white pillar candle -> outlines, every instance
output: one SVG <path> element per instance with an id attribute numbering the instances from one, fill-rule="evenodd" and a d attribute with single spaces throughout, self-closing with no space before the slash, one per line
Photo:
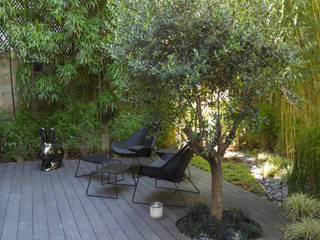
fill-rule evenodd
<path id="1" fill-rule="evenodd" d="M 160 202 L 154 202 L 150 207 L 150 217 L 153 218 L 158 219 L 156 218 L 161 218 L 163 214 L 163 204 Z"/>

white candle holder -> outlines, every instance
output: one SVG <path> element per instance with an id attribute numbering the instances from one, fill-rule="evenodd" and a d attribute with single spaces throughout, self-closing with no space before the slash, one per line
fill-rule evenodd
<path id="1" fill-rule="evenodd" d="M 163 204 L 160 202 L 153 202 L 150 207 L 150 217 L 156 219 L 161 218 L 163 214 Z"/>

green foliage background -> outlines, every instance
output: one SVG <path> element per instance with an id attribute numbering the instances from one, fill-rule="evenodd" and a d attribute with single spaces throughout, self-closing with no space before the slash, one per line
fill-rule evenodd
<path id="1" fill-rule="evenodd" d="M 293 104 L 296 99 L 286 99 L 283 95 L 277 94 L 260 100 L 260 117 L 250 122 L 246 128 L 246 134 L 241 137 L 252 148 L 257 148 L 263 150 L 267 150 L 276 152 L 290 159 L 294 164 L 293 174 L 290 179 L 289 183 L 290 191 L 305 191 L 317 194 L 320 192 L 320 184 L 319 171 L 320 159 L 318 155 L 318 147 L 319 125 L 320 119 L 319 110 L 320 96 L 319 92 L 320 74 L 320 27 L 320 3 L 316 0 L 305 1 L 287 0 L 280 2 L 274 1 L 274 7 L 276 15 L 279 19 L 278 24 L 271 27 L 274 31 L 273 36 L 278 36 L 278 39 L 291 47 L 293 58 L 286 74 L 293 79 L 297 79 L 298 84 L 293 85 L 301 100 L 299 104 Z M 264 118 L 267 120 L 259 123 L 259 120 Z"/>
<path id="2" fill-rule="evenodd" d="M 166 94 L 160 95 L 157 104 L 152 104 L 137 97 L 135 89 L 141 87 L 130 80 L 134 77 L 122 63 L 114 61 L 109 51 L 115 40 L 112 30 L 119 20 L 113 11 L 116 2 L 112 0 L 46 0 L 5 0 L 0 2 L 0 24 L 8 34 L 13 47 L 11 54 L 18 57 L 21 63 L 17 75 L 17 87 L 27 106 L 18 113 L 13 121 L 2 113 L 0 115 L 1 158 L 7 161 L 19 155 L 27 158 L 35 153 L 38 146 L 38 132 L 40 127 L 56 127 L 58 141 L 65 142 L 67 151 L 80 153 L 84 145 L 88 152 L 98 149 L 100 133 L 108 130 L 113 139 L 123 139 L 147 120 L 146 109 L 161 116 L 161 111 L 172 114 L 172 106 Z M 320 164 L 318 142 L 320 117 L 319 112 L 320 96 L 319 92 L 320 68 L 320 5 L 318 0 L 303 1 L 291 0 L 266 0 L 260 1 L 238 0 L 220 0 L 240 28 L 245 27 L 260 33 L 267 44 L 277 43 L 283 49 L 287 49 L 291 57 L 289 66 L 283 70 L 281 78 L 291 79 L 292 86 L 303 100 L 275 91 L 269 96 L 255 98 L 260 113 L 250 121 L 246 122 L 239 134 L 239 143 L 246 143 L 246 148 L 257 148 L 276 152 L 291 159 L 294 164 L 293 176 L 290 180 L 291 190 L 320 192 L 319 168 Z M 169 122 L 159 139 L 167 145 L 175 145 L 172 127 L 173 122 Z M 49 110 L 35 114 L 31 109 L 34 104 Z M 190 111 L 188 117 L 192 121 L 196 121 L 194 111 Z M 152 89 L 147 89 L 142 95 L 146 100 Z M 141 18 L 130 20 L 128 26 Z M 184 72 L 185 68 L 177 68 L 178 72 Z M 174 64 L 177 59 L 172 57 L 170 61 Z M 196 52 L 192 52 L 195 58 L 200 56 Z M 42 71 L 34 71 L 39 65 Z M 194 76 L 200 72 L 195 68 Z M 180 110 L 182 105 L 177 105 L 176 109 Z M 144 76 L 147 82 L 150 76 Z M 154 12 L 148 16 L 152 19 Z M 87 128 L 88 132 L 80 131 Z M 192 73 L 189 79 L 192 83 Z M 183 4 L 183 0 L 176 3 Z"/>
<path id="3" fill-rule="evenodd" d="M 71 104 L 75 98 L 87 97 L 92 92 L 91 97 L 107 105 L 113 96 L 104 92 L 111 88 L 105 73 L 107 66 L 113 63 L 106 49 L 109 33 L 107 25 L 111 20 L 108 6 L 112 2 L 99 0 L 87 1 L 80 0 L 72 1 L 41 1 L 37 0 L 27 1 L 23 0 L 15 1 L 8 0 L 2 2 L 0 10 L 0 21 L 3 28 L 9 37 L 11 46 L 13 46 L 12 54 L 17 55 L 22 62 L 17 73 L 17 86 L 26 102 L 29 103 L 34 99 L 44 100 L 51 103 L 58 102 L 64 104 Z M 35 67 L 42 65 L 43 70 L 38 72 L 33 71 Z"/>
<path id="4" fill-rule="evenodd" d="M 97 106 L 93 103 L 87 104 L 75 103 L 75 104 L 66 109 L 53 109 L 49 112 L 45 113 L 32 113 L 26 110 L 22 110 L 18 112 L 13 122 L 4 113 L 0 113 L 0 157 L 1 161 L 5 161 L 27 159 L 31 160 L 36 158 L 40 147 L 40 128 L 44 127 L 45 129 L 54 128 L 55 130 L 55 143 L 59 143 L 63 145 L 67 154 L 71 158 L 80 154 L 85 154 L 91 152 L 96 152 L 99 145 L 99 140 L 97 132 L 99 125 L 97 121 L 96 114 Z"/>

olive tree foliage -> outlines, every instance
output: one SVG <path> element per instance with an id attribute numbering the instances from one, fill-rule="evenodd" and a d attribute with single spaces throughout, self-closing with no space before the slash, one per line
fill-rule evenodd
<path id="1" fill-rule="evenodd" d="M 246 21 L 237 15 L 228 1 L 184 0 L 130 0 L 126 1 L 117 1 L 113 11 L 116 16 L 117 21 L 113 30 L 114 42 L 109 46 L 113 57 L 119 61 L 126 63 L 132 73 L 131 86 L 136 90 L 137 98 L 142 102 L 152 104 L 161 118 L 182 127 L 185 137 L 191 143 L 191 147 L 194 153 L 201 156 L 209 162 L 211 168 L 212 180 L 211 214 L 219 219 L 222 212 L 222 177 L 221 162 L 225 152 L 234 138 L 238 127 L 243 120 L 253 115 L 256 109 L 255 100 L 260 97 L 275 90 L 278 86 L 285 87 L 285 80 L 279 76 L 286 63 L 284 51 L 272 41 L 266 42 L 258 28 L 249 27 L 250 21 Z"/>
<path id="2" fill-rule="evenodd" d="M 114 108 L 116 97 L 113 92 L 111 81 L 120 69 L 114 66 L 107 47 L 110 35 L 108 24 L 111 20 L 110 6 L 113 1 L 97 0 L 21 0 L 3 0 L 0 4 L 0 22 L 8 36 L 13 53 L 22 61 L 17 76 L 17 86 L 25 100 L 29 102 L 33 99 L 38 99 L 53 103 L 58 102 L 64 104 L 70 104 L 74 99 L 85 96 L 84 93 L 91 87 L 91 92 L 96 92 L 95 96 L 91 96 L 97 100 L 101 108 Z M 41 71 L 34 73 L 34 69 L 41 64 L 45 67 Z"/>

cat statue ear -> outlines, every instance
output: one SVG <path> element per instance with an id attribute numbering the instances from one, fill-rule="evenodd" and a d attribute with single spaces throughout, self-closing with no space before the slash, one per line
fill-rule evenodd
<path id="1" fill-rule="evenodd" d="M 53 128 L 50 128 L 48 135 L 48 140 L 47 138 L 48 143 L 49 143 L 53 144 L 55 135 L 55 132 Z"/>
<path id="2" fill-rule="evenodd" d="M 46 143 L 47 141 L 47 134 L 45 128 L 41 128 L 40 131 L 41 140 L 42 144 Z"/>

